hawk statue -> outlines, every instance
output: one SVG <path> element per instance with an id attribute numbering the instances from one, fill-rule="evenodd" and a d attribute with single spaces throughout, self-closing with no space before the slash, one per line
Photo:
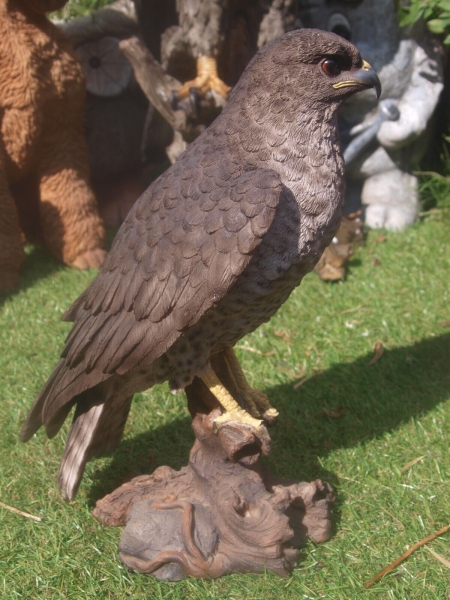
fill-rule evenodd
<path id="1" fill-rule="evenodd" d="M 59 362 L 33 405 L 21 431 L 21 440 L 28 441 L 42 424 L 50 438 L 57 433 L 72 407 L 76 407 L 59 474 L 59 485 L 66 500 L 75 497 L 87 460 L 112 451 L 120 441 L 134 394 L 166 380 L 173 391 L 184 389 L 198 376 L 221 404 L 222 414 L 216 420 L 216 428 L 233 419 L 257 428 L 278 416 L 265 395 L 248 386 L 232 348 L 242 337 L 270 319 L 304 277 L 314 267 L 339 226 L 345 193 L 344 166 L 339 141 L 336 113 L 342 102 L 353 94 L 372 87 L 380 95 L 380 80 L 351 43 L 334 34 L 308 28 L 290 32 L 265 46 L 255 55 L 230 95 L 223 112 L 138 199 L 118 233 L 96 279 L 66 312 L 64 319 L 74 322 Z M 244 410 L 227 391 L 212 368 L 210 358 L 219 352 L 223 353 L 248 410 Z"/>

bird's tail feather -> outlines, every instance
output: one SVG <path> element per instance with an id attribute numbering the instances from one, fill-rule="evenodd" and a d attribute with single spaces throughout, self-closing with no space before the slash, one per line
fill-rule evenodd
<path id="1" fill-rule="evenodd" d="M 126 398 L 117 394 L 110 397 L 101 397 L 101 389 L 85 391 L 85 397 L 78 400 L 78 404 L 61 463 L 58 479 L 58 484 L 65 500 L 72 500 L 76 495 L 86 464 L 91 457 L 110 453 L 116 448 L 121 439 L 126 421 L 131 405 L 132 397 Z"/>
<path id="2" fill-rule="evenodd" d="M 21 441 L 26 442 L 33 436 L 43 423 L 43 410 L 50 391 L 61 376 L 61 369 L 64 361 L 60 361 L 38 396 L 35 400 L 31 408 L 21 429 L 20 436 Z M 65 414 L 59 426 L 59 428 L 73 405 L 69 403 L 66 409 Z M 56 429 L 55 434 L 58 433 Z"/>
<path id="3" fill-rule="evenodd" d="M 89 390 L 97 389 L 103 380 L 107 380 L 110 376 L 96 370 L 86 376 L 82 364 L 74 369 L 67 368 L 65 359 L 61 359 L 34 402 L 27 416 L 20 433 L 20 439 L 24 442 L 28 441 L 40 427 L 44 424 L 48 437 L 54 437 L 59 430 L 71 409 Z"/>

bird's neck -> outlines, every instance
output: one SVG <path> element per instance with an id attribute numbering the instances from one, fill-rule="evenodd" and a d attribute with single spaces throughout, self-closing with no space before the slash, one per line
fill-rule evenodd
<path id="1" fill-rule="evenodd" d="M 291 98 L 284 95 L 286 103 L 283 107 L 283 98 L 277 99 L 277 110 L 264 110 L 253 102 L 241 105 L 235 119 L 236 123 L 241 124 L 228 131 L 228 137 L 233 146 L 233 153 L 238 149 L 244 170 L 259 168 L 271 169 L 277 172 L 286 186 L 292 191 L 299 206 L 300 234 L 299 246 L 308 252 L 311 244 L 312 255 L 324 248 L 315 248 L 317 239 L 323 239 L 322 245 L 328 245 L 338 228 L 342 212 L 345 194 L 344 165 L 340 145 L 337 125 L 336 106 L 306 106 L 305 103 L 294 106 Z"/>

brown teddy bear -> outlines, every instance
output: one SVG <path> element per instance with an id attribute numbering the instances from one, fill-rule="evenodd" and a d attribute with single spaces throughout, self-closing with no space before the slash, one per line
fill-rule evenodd
<path id="1" fill-rule="evenodd" d="M 0 48 L 0 291 L 15 288 L 19 281 L 19 271 L 24 260 L 23 233 L 29 239 L 42 238 L 53 255 L 66 264 L 82 269 L 101 266 L 106 253 L 102 248 L 105 232 L 89 182 L 88 155 L 83 129 L 85 86 L 80 62 L 65 35 L 44 16 L 46 12 L 57 9 L 65 4 L 65 0 L 0 0 L 0 21 L 1 25 Z"/>

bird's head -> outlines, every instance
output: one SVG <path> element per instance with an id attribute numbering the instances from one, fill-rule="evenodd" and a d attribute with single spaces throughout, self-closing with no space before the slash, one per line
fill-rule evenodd
<path id="1" fill-rule="evenodd" d="M 261 98 L 265 93 L 264 89 L 274 97 L 290 97 L 292 102 L 308 106 L 328 104 L 338 105 L 353 94 L 366 89 L 373 88 L 379 98 L 381 91 L 381 85 L 378 76 L 368 63 L 363 59 L 355 46 L 336 34 L 316 29 L 300 29 L 288 33 L 276 39 L 261 50 L 247 68 L 251 81 L 247 81 L 247 90 L 254 86 Z"/>

